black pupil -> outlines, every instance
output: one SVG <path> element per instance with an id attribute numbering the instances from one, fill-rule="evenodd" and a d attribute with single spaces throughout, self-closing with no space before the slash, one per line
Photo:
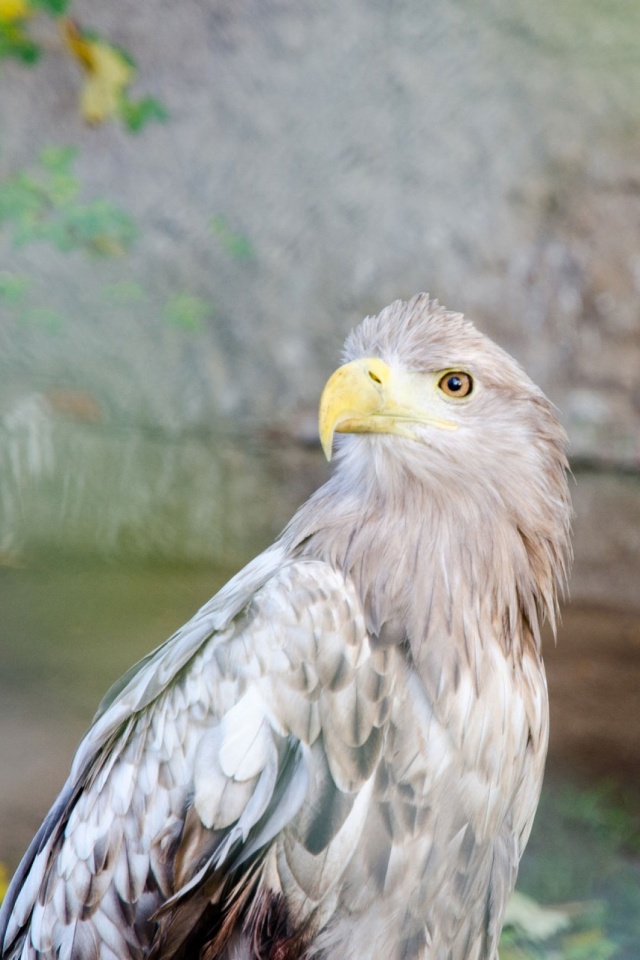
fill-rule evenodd
<path id="1" fill-rule="evenodd" d="M 448 388 L 453 392 L 456 392 L 463 388 L 463 381 L 458 376 L 452 376 L 448 379 L 447 384 Z"/>

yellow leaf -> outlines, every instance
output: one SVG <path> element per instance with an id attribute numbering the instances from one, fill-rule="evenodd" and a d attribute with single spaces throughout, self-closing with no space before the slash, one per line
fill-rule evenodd
<path id="1" fill-rule="evenodd" d="M 125 252 L 123 245 L 111 237 L 104 235 L 97 235 L 92 240 L 90 245 L 92 250 L 99 254 L 114 256 L 123 256 Z"/>
<path id="2" fill-rule="evenodd" d="M 4 863 L 0 862 L 0 902 L 1 904 L 8 889 L 9 879 L 6 867 L 5 867 Z"/>
<path id="3" fill-rule="evenodd" d="M 98 124 L 117 113 L 121 98 L 126 88 L 133 78 L 134 70 L 121 53 L 103 41 L 85 38 L 72 20 L 65 20 L 62 25 L 63 37 L 69 50 L 82 66 L 87 76 L 81 96 L 80 107 L 82 115 L 89 123 Z"/>
<path id="4" fill-rule="evenodd" d="M 5 23 L 9 23 L 26 18 L 31 14 L 26 0 L 0 0 L 0 22 Z"/>

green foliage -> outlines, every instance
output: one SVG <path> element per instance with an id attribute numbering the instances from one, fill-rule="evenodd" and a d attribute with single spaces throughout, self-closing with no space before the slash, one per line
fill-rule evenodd
<path id="1" fill-rule="evenodd" d="M 526 945 L 527 952 L 512 930 L 509 934 L 521 952 L 501 953 L 501 960 L 535 960 L 547 956 L 559 960 L 635 960 L 640 939 L 640 865 L 630 854 L 637 856 L 640 833 L 636 797 L 627 797 L 619 787 L 610 782 L 586 789 L 564 785 L 558 789 L 548 785 L 543 793 L 529 844 L 521 865 L 518 883 L 519 890 L 540 902 L 571 905 L 571 916 L 576 915 L 572 930 L 554 943 L 555 954 L 547 943 L 544 948 Z"/>
<path id="2" fill-rule="evenodd" d="M 218 215 L 211 220 L 210 227 L 213 233 L 217 236 L 226 252 L 234 259 L 247 261 L 254 259 L 255 256 L 253 248 L 248 238 L 244 235 L 233 231 L 230 227 L 225 217 Z"/>
<path id="3" fill-rule="evenodd" d="M 584 791 L 566 787 L 560 796 L 558 804 L 559 811 L 568 823 L 586 825 L 602 843 L 608 844 L 615 850 L 621 849 L 635 853 L 640 853 L 640 824 L 634 799 L 623 796 L 619 787 L 611 781 L 606 781 L 593 788 Z"/>
<path id="4" fill-rule="evenodd" d="M 43 306 L 32 302 L 31 296 L 33 284 L 32 278 L 22 275 L 5 272 L 0 275 L 0 304 L 3 316 L 12 316 L 17 324 L 27 327 L 34 327 L 48 334 L 57 334 L 63 329 L 66 323 L 66 318 L 57 311 L 48 306 Z"/>
<path id="5" fill-rule="evenodd" d="M 618 952 L 616 945 L 607 938 L 600 929 L 595 928 L 578 932 L 566 938 L 563 944 L 562 960 L 612 960 Z"/>
<path id="6" fill-rule="evenodd" d="M 70 0 L 30 0 L 31 5 L 35 8 L 39 8 L 47 12 L 52 16 L 57 17 L 65 13 L 69 5 Z"/>
<path id="7" fill-rule="evenodd" d="M 25 36 L 0 24 L 0 57 L 14 57 L 19 60 L 28 65 L 32 65 L 36 63 L 40 56 L 40 48 Z"/>
<path id="8" fill-rule="evenodd" d="M 169 113 L 160 101 L 152 97 L 135 100 L 129 98 L 128 89 L 138 69 L 129 51 L 110 42 L 96 31 L 79 24 L 75 18 L 66 16 L 71 0 L 0 0 L 0 56 L 17 58 L 27 65 L 35 64 L 43 52 L 56 52 L 73 58 L 80 67 L 85 80 L 79 98 L 81 114 L 85 121 L 95 125 L 117 116 L 131 132 L 141 131 L 149 121 L 165 121 Z M 38 13 L 39 27 L 36 40 L 32 35 L 32 22 Z M 49 17 L 49 35 L 41 29 L 46 22 Z"/>
<path id="9" fill-rule="evenodd" d="M 0 22 L 0 57 L 13 57 L 20 60 L 27 65 L 34 65 L 39 58 L 41 51 L 39 46 L 30 39 L 23 29 L 20 23 L 8 22 Z"/>
<path id="10" fill-rule="evenodd" d="M 170 299 L 164 310 L 164 315 L 167 322 L 172 325 L 177 326 L 194 333 L 198 333 L 203 330 L 205 321 L 213 314 L 212 304 L 198 297 L 182 293 L 174 296 Z"/>
<path id="11" fill-rule="evenodd" d="M 168 112 L 161 102 L 154 98 L 147 98 L 137 101 L 133 101 L 123 96 L 120 101 L 118 111 L 126 126 L 130 131 L 136 133 L 143 129 L 149 121 L 165 122 L 169 116 Z"/>
<path id="12" fill-rule="evenodd" d="M 80 186 L 72 171 L 75 150 L 66 147 L 46 149 L 40 156 L 39 165 L 30 171 L 21 172 L 0 182 L 0 224 L 11 228 L 14 246 L 20 246 L 37 241 L 46 241 L 63 251 L 82 249 L 97 254 L 120 254 L 130 247 L 136 236 L 135 224 L 129 215 L 104 198 L 82 204 L 78 199 Z"/>
<path id="13" fill-rule="evenodd" d="M 29 36 L 28 21 L 29 15 L 39 9 L 54 17 L 60 16 L 66 9 L 70 0 L 22 0 L 17 2 L 5 5 L 4 9 L 0 6 L 0 57 L 14 57 L 21 60 L 28 65 L 32 65 L 37 62 L 42 52 L 41 47 Z"/>
<path id="14" fill-rule="evenodd" d="M 107 301 L 119 303 L 131 303 L 143 301 L 146 298 L 147 294 L 143 286 L 135 281 L 122 281 L 109 285 L 103 288 L 102 295 Z"/>
<path id="15" fill-rule="evenodd" d="M 613 960 L 618 954 L 618 947 L 603 931 L 603 905 L 595 903 L 580 905 L 577 910 L 573 904 L 573 909 L 577 914 L 570 930 L 543 940 L 534 936 L 530 932 L 512 927 L 505 927 L 500 942 L 500 960 Z M 562 911 L 562 907 L 554 909 Z"/>
<path id="16" fill-rule="evenodd" d="M 63 327 L 65 323 L 65 319 L 59 312 L 47 307 L 33 307 L 26 310 L 18 316 L 18 321 L 22 324 L 38 327 L 49 333 L 58 333 Z"/>
<path id="17" fill-rule="evenodd" d="M 31 284 L 31 278 L 15 274 L 5 273 L 0 275 L 0 299 L 6 304 L 13 306 L 19 305 L 23 301 L 28 290 Z"/>
<path id="18" fill-rule="evenodd" d="M 81 247 L 96 253 L 106 255 L 123 253 L 134 241 L 137 233 L 135 226 L 130 216 L 106 199 L 98 199 L 88 204 L 72 206 L 65 211 L 55 235 L 60 249 L 70 250 Z"/>

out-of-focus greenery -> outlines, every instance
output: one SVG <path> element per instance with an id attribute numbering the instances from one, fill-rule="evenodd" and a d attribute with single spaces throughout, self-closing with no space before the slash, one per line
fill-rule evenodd
<path id="1" fill-rule="evenodd" d="M 255 257 L 252 245 L 246 236 L 231 229 L 231 228 L 225 217 L 218 215 L 211 220 L 210 225 L 211 230 L 218 238 L 222 246 L 231 257 L 238 260 L 251 260 Z"/>
<path id="2" fill-rule="evenodd" d="M 636 960 L 640 938 L 640 824 L 638 819 L 636 798 L 628 796 L 615 783 L 608 782 L 594 788 L 584 790 L 567 786 L 548 786 L 543 794 L 530 841 L 521 866 L 518 888 L 540 903 L 553 905 L 555 910 L 564 911 L 571 921 L 570 928 L 545 942 L 536 941 L 527 931 L 510 928 L 504 931 L 500 954 L 502 960 Z"/>
<path id="3" fill-rule="evenodd" d="M 16 305 L 20 304 L 23 300 L 31 284 L 31 279 L 25 276 L 15 274 L 5 273 L 0 275 L 0 298 L 5 304 Z"/>
<path id="4" fill-rule="evenodd" d="M 572 905 L 575 916 L 568 914 L 570 925 L 569 929 L 551 937 L 542 939 L 534 935 L 528 930 L 511 926 L 505 927 L 500 944 L 500 960 L 614 960 L 619 954 L 617 944 L 606 935 L 603 923 L 604 906 L 600 904 Z"/>
<path id="5" fill-rule="evenodd" d="M 167 322 L 172 325 L 177 326 L 195 333 L 201 332 L 204 326 L 204 322 L 212 315 L 213 309 L 210 303 L 198 297 L 181 293 L 172 297 L 165 308 L 164 315 Z"/>
<path id="6" fill-rule="evenodd" d="M 0 272 L 0 302 L 5 318 L 12 318 L 18 324 L 38 327 L 44 332 L 55 335 L 66 326 L 68 318 L 58 311 L 45 304 L 46 292 L 34 278 L 8 272 Z M 203 333 L 207 323 L 215 315 L 215 308 L 211 301 L 192 295 L 183 289 L 170 295 L 165 302 L 158 303 L 157 315 L 168 325 L 191 335 Z M 148 290 L 133 280 L 105 285 L 100 292 L 103 300 L 117 308 L 126 307 L 132 322 L 136 322 L 139 308 L 145 309 L 151 297 Z"/>
<path id="7" fill-rule="evenodd" d="M 141 131 L 150 120 L 166 120 L 168 115 L 164 105 L 151 96 L 134 101 L 127 93 L 138 69 L 129 51 L 112 43 L 68 15 L 72 0 L 0 0 L 0 56 L 15 56 L 31 67 L 43 54 L 72 56 L 86 77 L 80 93 L 80 113 L 84 120 L 95 125 L 116 116 L 133 132 Z M 0 181 L 0 228 L 7 231 L 15 248 L 36 242 L 48 242 L 62 252 L 81 250 L 94 255 L 111 256 L 127 254 L 138 233 L 133 217 L 104 196 L 88 201 L 82 199 L 82 187 L 72 168 L 78 151 L 72 146 L 56 146 L 43 151 L 35 162 Z M 18 274 L 0 273 L 0 304 L 12 312 L 16 322 L 36 326 L 51 334 L 64 327 L 67 319 L 38 298 L 37 278 Z M 182 288 L 171 292 L 158 311 L 165 323 L 189 334 L 202 333 L 214 312 L 212 303 Z M 208 218 L 210 230 L 229 257 L 237 261 L 253 261 L 255 253 L 247 236 L 233 229 L 223 214 Z M 135 280 L 125 280 L 108 286 L 101 294 L 106 301 L 129 306 L 148 304 L 150 293 Z M 31 27 L 37 17 L 45 17 L 53 28 L 41 46 L 32 39 Z"/>
<path id="8" fill-rule="evenodd" d="M 36 63 L 40 55 L 40 48 L 24 32 L 15 22 L 5 22 L 0 19 L 0 57 L 14 57 L 30 65 Z"/>
<path id="9" fill-rule="evenodd" d="M 104 197 L 86 202 L 81 199 L 81 184 L 72 170 L 77 151 L 72 147 L 56 147 L 44 150 L 34 165 L 0 181 L 0 226 L 9 232 L 14 246 L 18 247 L 40 241 L 49 243 L 63 252 L 79 250 L 98 256 L 120 256 L 126 254 L 134 242 L 138 232 L 134 220 L 123 210 Z M 67 319 L 42 301 L 36 277 L 0 271 L 0 303 L 15 316 L 16 322 L 37 326 L 51 333 L 60 331 Z M 201 333 L 214 311 L 211 302 L 180 289 L 170 295 L 158 313 L 166 323 L 190 333 Z M 150 295 L 143 285 L 132 279 L 106 286 L 101 293 L 107 302 L 134 307 L 136 303 L 144 306 Z M 248 242 L 227 227 L 228 234 L 240 245 Z"/>
<path id="10" fill-rule="evenodd" d="M 168 117 L 168 112 L 161 102 L 154 98 L 148 97 L 135 101 L 125 98 L 119 104 L 119 114 L 130 131 L 139 132 L 150 120 L 165 121 Z"/>
<path id="11" fill-rule="evenodd" d="M 35 19 L 45 19 L 49 27 L 46 43 L 47 50 L 60 55 L 73 57 L 81 69 L 84 79 L 79 101 L 81 115 L 87 123 L 98 124 L 113 117 L 118 118 L 133 132 L 140 131 L 150 120 L 163 121 L 169 116 L 164 105 L 151 96 L 136 101 L 129 96 L 129 88 L 136 75 L 137 70 L 135 62 L 127 50 L 113 44 L 92 30 L 80 27 L 76 20 L 66 16 L 71 0 L 0 0 L 0 57 L 15 57 L 30 67 L 37 63 L 44 51 L 44 45 L 32 36 L 32 25 Z"/>
<path id="12" fill-rule="evenodd" d="M 586 824 L 597 839 L 614 853 L 620 850 L 634 854 L 640 854 L 640 829 L 636 799 L 624 792 L 614 781 L 606 780 L 596 788 L 582 791 L 565 787 L 558 797 L 558 811 L 569 824 Z"/>
<path id="13" fill-rule="evenodd" d="M 50 334 L 57 333 L 64 327 L 66 319 L 63 315 L 50 307 L 34 302 L 30 302 L 30 293 L 34 286 L 31 278 L 6 272 L 0 274 L 0 304 L 3 308 L 3 314 L 5 318 L 13 316 L 18 323 L 38 327 Z"/>
<path id="14" fill-rule="evenodd" d="M 37 164 L 0 182 L 0 225 L 5 225 L 11 230 L 14 246 L 20 246 L 36 241 L 48 241 L 63 252 L 80 248 L 96 254 L 120 254 L 126 251 L 136 237 L 136 226 L 129 215 L 106 199 L 101 198 L 88 202 L 80 201 L 80 185 L 71 168 L 77 152 L 71 146 L 44 150 Z"/>

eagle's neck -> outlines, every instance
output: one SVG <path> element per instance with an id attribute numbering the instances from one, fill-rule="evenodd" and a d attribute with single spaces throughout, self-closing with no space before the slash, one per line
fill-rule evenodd
<path id="1" fill-rule="evenodd" d="M 300 511 L 284 535 L 295 555 L 327 560 L 353 580 L 361 597 L 369 631 L 381 643 L 408 643 L 415 661 L 452 646 L 499 641 L 506 655 L 517 658 L 527 644 L 539 649 L 540 619 L 546 614 L 553 616 L 556 599 L 555 570 L 534 539 L 522 531 L 495 491 L 479 486 L 473 491 L 429 484 L 403 474 L 396 484 L 387 470 L 384 485 L 375 480 L 375 471 L 368 471 L 365 480 L 339 470 Z"/>

